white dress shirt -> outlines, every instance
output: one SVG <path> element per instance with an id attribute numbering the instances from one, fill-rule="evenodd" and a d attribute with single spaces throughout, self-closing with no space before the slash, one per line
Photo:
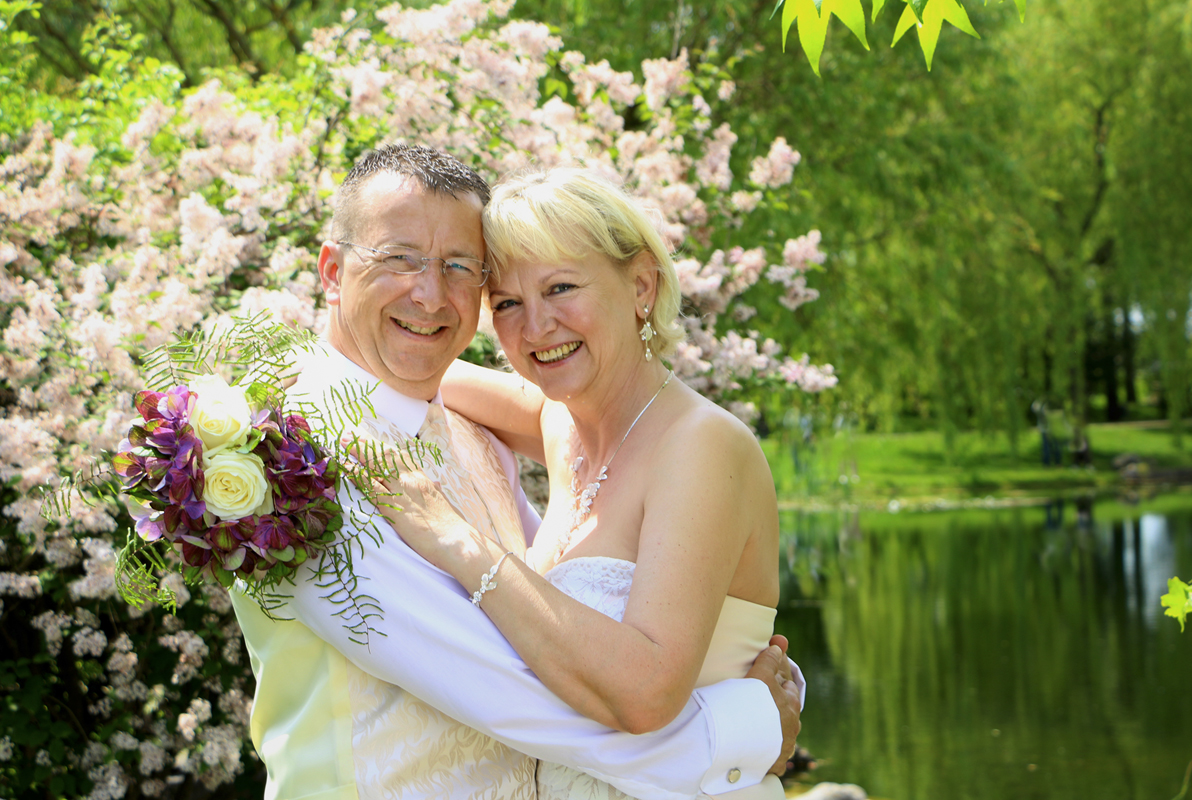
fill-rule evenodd
<path id="1" fill-rule="evenodd" d="M 398 686 L 454 719 L 532 757 L 573 766 L 642 800 L 676 800 L 737 790 L 759 782 L 778 756 L 782 740 L 780 717 L 765 683 L 750 679 L 729 680 L 697 690 L 676 719 L 660 731 L 637 736 L 612 730 L 580 715 L 548 691 L 453 577 L 430 564 L 409 548 L 378 514 L 385 540 L 379 545 L 366 535 L 357 538 L 362 550 L 352 561 L 360 592 L 375 598 L 384 615 L 375 625 L 384 635 L 371 635 L 367 646 L 353 642 L 334 606 L 311 578 L 310 561 L 298 575 L 288 605 L 279 613 L 299 620 L 370 676 Z M 299 382 L 288 393 L 289 399 L 326 406 L 325 390 L 346 380 L 373 388 L 369 398 L 378 417 L 413 437 L 426 417 L 428 403 L 398 394 L 329 346 L 306 360 Z M 507 477 L 515 491 L 525 530 L 535 531 L 539 520 L 517 482 L 518 467 L 512 453 L 493 438 Z M 368 507 L 347 480 L 338 500 L 343 507 Z"/>

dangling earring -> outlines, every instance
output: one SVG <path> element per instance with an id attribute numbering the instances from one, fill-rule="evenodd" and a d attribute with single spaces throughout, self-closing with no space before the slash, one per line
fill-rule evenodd
<path id="1" fill-rule="evenodd" d="M 647 305 L 644 310 L 645 320 L 643 325 L 639 332 L 642 342 L 645 343 L 645 357 L 646 361 L 651 361 L 653 356 L 650 346 L 650 342 L 656 334 L 648 317 L 649 311 L 649 306 Z"/>

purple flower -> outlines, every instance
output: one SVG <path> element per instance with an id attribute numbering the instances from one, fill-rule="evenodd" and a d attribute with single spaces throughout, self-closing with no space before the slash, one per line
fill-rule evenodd
<path id="1" fill-rule="evenodd" d="M 258 518 L 256 529 L 252 535 L 252 542 L 262 554 L 272 551 L 283 551 L 295 541 L 300 540 L 301 536 L 290 517 L 285 515 L 265 515 Z"/>
<path id="2" fill-rule="evenodd" d="M 143 514 L 135 515 L 136 522 L 135 527 L 136 532 L 145 542 L 153 542 L 165 537 L 166 531 L 162 519 L 162 512 L 149 511 Z"/>
<path id="3" fill-rule="evenodd" d="M 145 390 L 137 393 L 134 400 L 134 406 L 146 422 L 157 420 L 164 420 L 174 423 L 186 424 L 194 404 L 194 397 L 185 385 L 179 385 L 164 393 Z"/>
<path id="4" fill-rule="evenodd" d="M 215 555 L 210 545 L 201 538 L 185 535 L 178 538 L 181 545 L 183 562 L 188 566 L 202 569 L 208 566 Z"/>
<path id="5" fill-rule="evenodd" d="M 141 482 L 146 476 L 146 458 L 136 454 L 130 441 L 126 439 L 121 442 L 118 452 L 112 457 L 112 466 L 115 473 L 123 479 L 126 488 L 130 488 Z"/>
<path id="6" fill-rule="evenodd" d="M 229 553 L 241 547 L 251 539 L 254 527 L 251 518 L 243 518 L 239 520 L 220 522 L 208 529 L 205 539 L 214 548 L 224 553 Z"/>

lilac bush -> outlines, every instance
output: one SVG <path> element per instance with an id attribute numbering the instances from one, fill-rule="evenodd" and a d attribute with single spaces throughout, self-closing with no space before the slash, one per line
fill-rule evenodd
<path id="1" fill-rule="evenodd" d="M 766 286 L 789 311 L 817 297 L 805 277 L 824 260 L 818 232 L 794 231 L 780 253 L 735 237 L 745 220 L 791 181 L 800 155 L 779 138 L 740 175 L 732 167 L 736 133 L 715 118 L 734 90 L 730 75 L 680 57 L 644 61 L 640 77 L 565 49 L 543 24 L 506 20 L 509 0 L 455 0 L 421 11 L 392 6 L 365 21 L 346 11 L 340 25 L 315 32 L 295 76 L 252 81 L 232 71 L 184 93 L 165 68 L 99 72 L 113 99 L 0 139 L 0 406 L 0 614 L 3 620 L 0 684 L 8 701 L 0 712 L 0 796 L 109 798 L 259 795 L 260 767 L 246 734 L 254 684 L 226 591 L 215 582 L 187 588 L 173 571 L 160 578 L 177 595 L 177 610 L 127 608 L 115 598 L 115 555 L 134 523 L 122 506 L 102 497 L 70 504 L 68 513 L 42 518 L 40 487 L 57 487 L 66 476 L 87 471 L 100 450 L 116 452 L 137 411 L 187 402 L 183 397 L 136 401 L 143 353 L 181 333 L 218 325 L 229 315 L 267 314 L 275 321 L 319 331 L 326 317 L 316 286 L 315 253 L 328 231 L 330 196 L 355 154 L 384 140 L 407 140 L 447 149 L 492 178 L 527 164 L 579 163 L 620 178 L 651 207 L 676 253 L 690 337 L 672 361 L 678 377 L 751 420 L 750 389 L 778 385 L 816 391 L 835 384 L 832 368 L 789 356 L 747 326 L 754 311 L 739 298 L 755 285 Z M 299 468 L 301 439 L 279 415 L 262 443 L 288 496 L 315 499 L 322 488 Z M 232 524 L 193 533 L 192 546 L 227 559 L 251 540 L 267 551 L 293 538 L 283 521 L 249 531 Z M 174 469 L 180 499 L 192 488 L 186 436 L 160 444 L 168 464 L 121 461 L 126 476 Z"/>

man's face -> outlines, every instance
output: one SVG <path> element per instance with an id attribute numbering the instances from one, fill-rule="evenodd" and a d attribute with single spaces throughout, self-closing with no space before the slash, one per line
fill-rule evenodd
<path id="1" fill-rule="evenodd" d="M 420 275 L 400 275 L 381 269 L 375 255 L 364 249 L 325 242 L 319 260 L 320 277 L 331 313 L 327 335 L 332 345 L 385 384 L 407 396 L 431 400 L 448 366 L 471 342 L 477 327 L 482 288 L 448 284 L 436 260 Z M 355 206 L 357 223 L 350 239 L 354 244 L 376 249 L 394 245 L 415 249 L 429 256 L 442 258 L 461 257 L 484 259 L 480 198 L 471 194 L 458 199 L 425 191 L 418 180 L 384 172 L 369 179 L 358 192 Z"/>

